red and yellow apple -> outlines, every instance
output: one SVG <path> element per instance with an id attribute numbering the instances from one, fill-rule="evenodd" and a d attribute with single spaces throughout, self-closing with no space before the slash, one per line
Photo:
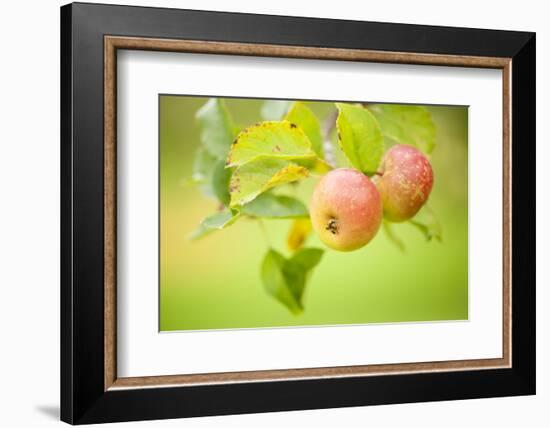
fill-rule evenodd
<path id="1" fill-rule="evenodd" d="M 375 236 L 380 226 L 382 215 L 382 203 L 379 193 L 370 178 L 356 169 L 341 168 L 330 171 L 318 183 L 313 193 L 310 206 L 310 214 L 313 227 L 322 242 L 332 249 L 343 251 L 351 251 L 363 247 Z"/>
<path id="2" fill-rule="evenodd" d="M 395 145 L 388 150 L 382 161 L 378 176 L 373 179 L 382 199 L 384 215 L 388 220 L 395 222 L 402 222 L 413 217 L 427 201 L 433 186 L 433 172 L 429 161 L 425 155 L 414 147 L 406 145 Z"/>

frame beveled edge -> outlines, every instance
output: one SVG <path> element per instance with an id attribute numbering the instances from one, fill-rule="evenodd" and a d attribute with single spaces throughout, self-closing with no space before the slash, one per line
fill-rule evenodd
<path id="1" fill-rule="evenodd" d="M 511 106 L 512 58 L 414 53 L 262 44 L 112 36 L 106 35 L 104 41 L 104 232 L 104 390 L 223 384 L 291 380 L 355 377 L 433 372 L 459 371 L 508 368 L 512 367 L 511 254 L 511 209 L 512 174 L 511 167 Z M 430 362 L 275 370 L 118 378 L 116 364 L 116 53 L 117 49 L 145 50 L 195 53 L 260 56 L 293 58 L 451 66 L 503 69 L 503 77 L 503 318 L 503 354 L 502 358 Z"/>

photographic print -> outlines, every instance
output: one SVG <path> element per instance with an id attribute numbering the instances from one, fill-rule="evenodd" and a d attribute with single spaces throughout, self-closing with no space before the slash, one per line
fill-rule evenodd
<path id="1" fill-rule="evenodd" d="M 160 94 L 159 99 L 159 213 L 160 331 L 261 328 L 461 320 L 468 320 L 468 108 L 464 106 L 407 105 L 366 102 L 229 98 Z"/>

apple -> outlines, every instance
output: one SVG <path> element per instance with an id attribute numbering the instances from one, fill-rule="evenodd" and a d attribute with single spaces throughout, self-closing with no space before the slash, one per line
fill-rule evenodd
<path id="1" fill-rule="evenodd" d="M 414 147 L 406 145 L 395 145 L 388 150 L 383 159 L 377 176 L 373 179 L 382 199 L 384 215 L 388 220 L 395 222 L 402 222 L 414 217 L 428 199 L 433 186 L 433 172 L 429 161 L 425 155 Z"/>
<path id="2" fill-rule="evenodd" d="M 379 193 L 370 178 L 357 170 L 348 168 L 341 168 L 330 171 L 319 182 L 313 192 L 310 207 L 310 215 L 313 227 L 323 243 L 333 249 L 341 251 L 351 251 L 363 247 L 375 236 L 380 226 L 382 215 L 382 203 Z"/>

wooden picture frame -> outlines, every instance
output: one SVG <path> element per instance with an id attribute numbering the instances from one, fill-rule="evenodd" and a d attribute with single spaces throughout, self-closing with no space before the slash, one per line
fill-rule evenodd
<path id="1" fill-rule="evenodd" d="M 535 393 L 535 161 L 535 35 L 529 33 L 240 14 L 84 4 L 74 4 L 61 7 L 61 128 L 62 253 L 61 314 L 61 419 L 73 424 L 377 404 L 528 394 Z M 116 55 L 118 49 L 178 52 L 471 67 L 501 69 L 503 74 L 503 287 L 502 358 L 395 364 L 124 378 L 116 375 Z"/>

